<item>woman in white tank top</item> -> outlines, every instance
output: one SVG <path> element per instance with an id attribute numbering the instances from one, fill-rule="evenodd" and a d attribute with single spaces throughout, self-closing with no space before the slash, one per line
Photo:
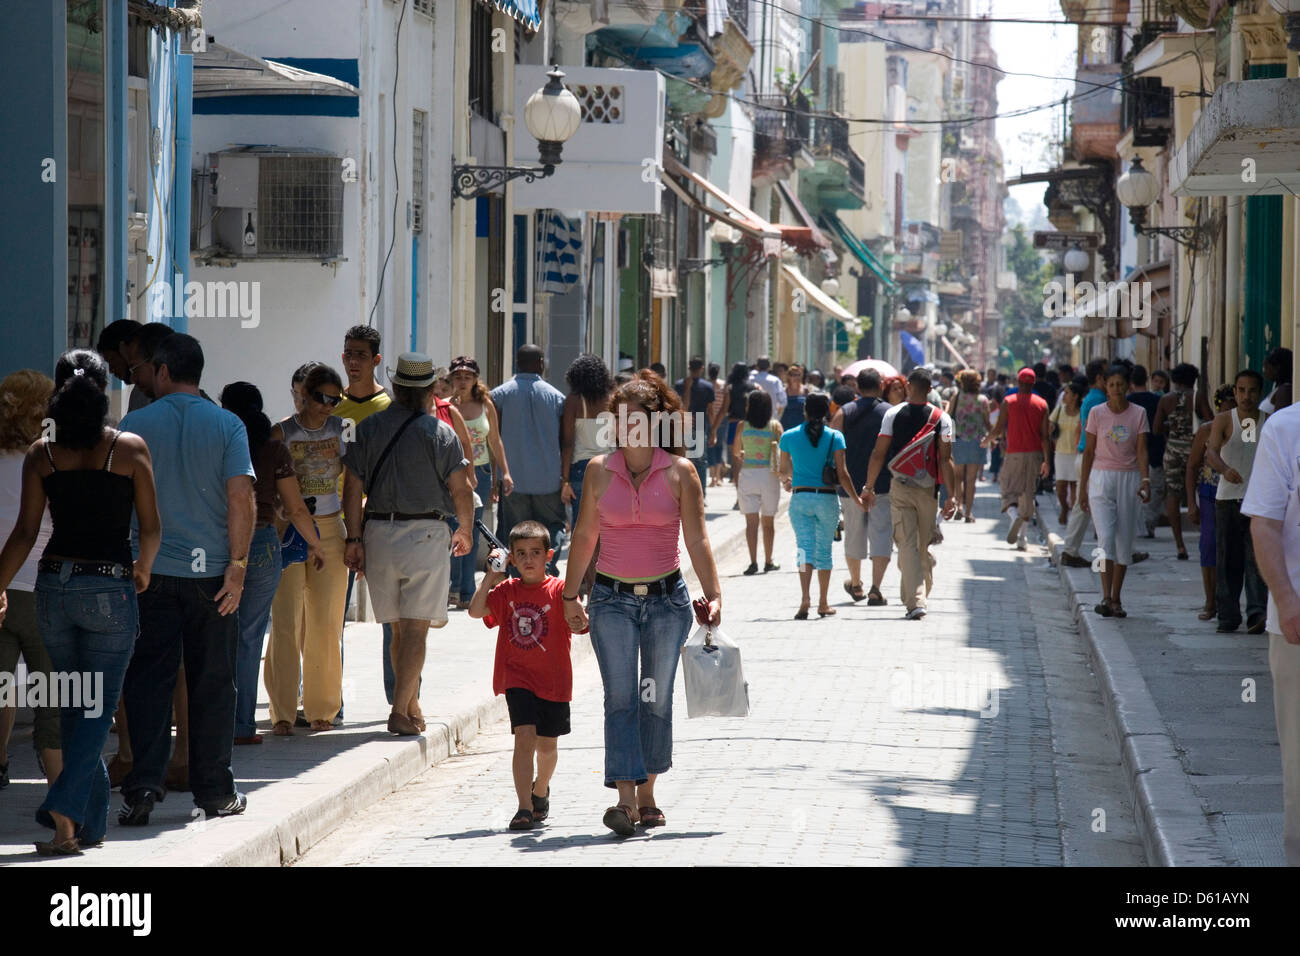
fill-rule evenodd
<path id="1" fill-rule="evenodd" d="M 571 390 L 563 407 L 561 429 L 562 461 L 561 473 L 564 478 L 561 493 L 563 504 L 572 507 L 570 529 L 575 523 L 581 498 L 583 479 L 588 462 L 594 457 L 613 450 L 613 431 L 607 424 L 610 397 L 614 386 L 613 378 L 603 360 L 592 354 L 583 354 L 574 359 L 565 375 Z"/>

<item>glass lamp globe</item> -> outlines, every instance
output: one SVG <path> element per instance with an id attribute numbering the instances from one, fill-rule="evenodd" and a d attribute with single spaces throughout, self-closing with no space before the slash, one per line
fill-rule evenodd
<path id="1" fill-rule="evenodd" d="M 1124 206 L 1131 208 L 1146 208 L 1156 201 L 1160 192 L 1159 183 L 1155 176 L 1144 168 L 1140 159 L 1135 158 L 1130 167 L 1116 182 L 1116 195 Z"/>
<path id="2" fill-rule="evenodd" d="M 541 162 L 546 165 L 559 164 L 562 145 L 574 135 L 581 122 L 581 109 L 577 98 L 565 88 L 561 81 L 565 74 L 554 66 L 547 74 L 549 81 L 543 88 L 535 92 L 528 100 L 524 110 L 526 127 L 538 142 Z"/>
<path id="3" fill-rule="evenodd" d="M 1073 246 L 1063 256 L 1063 266 L 1068 273 L 1082 273 L 1088 268 L 1090 261 L 1089 254 L 1077 246 Z"/>
<path id="4" fill-rule="evenodd" d="M 821 290 L 829 296 L 834 297 L 838 295 L 840 291 L 840 284 L 837 278 L 833 277 L 827 277 L 821 284 Z"/>

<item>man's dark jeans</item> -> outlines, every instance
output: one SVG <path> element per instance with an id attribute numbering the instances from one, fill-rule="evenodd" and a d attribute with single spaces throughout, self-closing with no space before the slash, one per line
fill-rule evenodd
<path id="1" fill-rule="evenodd" d="M 214 598 L 222 588 L 223 577 L 187 578 L 154 574 L 147 590 L 139 595 L 140 631 L 122 689 L 135 763 L 121 786 L 124 796 L 150 790 L 161 798 L 171 747 L 171 723 L 175 680 L 183 656 L 188 693 L 189 739 L 189 778 L 195 804 L 201 805 L 217 802 L 236 793 L 231 763 L 236 695 L 235 665 L 238 630 L 237 614 L 220 616 Z"/>
<path id="2" fill-rule="evenodd" d="M 1215 528 L 1217 553 L 1216 606 L 1219 625 L 1238 627 L 1242 621 L 1239 601 L 1244 586 L 1246 597 L 1246 617 L 1248 624 L 1267 613 L 1267 589 L 1256 565 L 1250 531 L 1250 517 L 1241 513 L 1241 500 L 1220 500 L 1215 502 Z"/>

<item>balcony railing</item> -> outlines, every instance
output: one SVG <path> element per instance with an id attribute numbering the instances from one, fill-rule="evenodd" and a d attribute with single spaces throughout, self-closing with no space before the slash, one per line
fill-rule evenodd
<path id="1" fill-rule="evenodd" d="M 848 120 L 838 116 L 818 115 L 813 125 L 813 153 L 818 156 L 833 155 L 847 160 L 850 150 L 848 144 Z"/>
<path id="2" fill-rule="evenodd" d="M 1123 129 L 1132 129 L 1134 146 L 1163 146 L 1173 131 L 1173 102 L 1172 89 L 1162 85 L 1158 77 L 1127 77 L 1123 87 Z"/>
<path id="3" fill-rule="evenodd" d="M 755 96 L 756 105 L 754 123 L 756 156 L 766 159 L 780 158 L 789 159 L 810 142 L 810 120 L 807 99 L 798 93 L 792 104 L 784 94 L 771 94 L 760 94 Z"/>

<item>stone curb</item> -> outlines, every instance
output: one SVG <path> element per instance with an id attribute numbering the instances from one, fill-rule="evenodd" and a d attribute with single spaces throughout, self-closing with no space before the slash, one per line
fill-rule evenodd
<path id="1" fill-rule="evenodd" d="M 291 863 L 357 812 L 378 802 L 474 740 L 481 729 L 503 719 L 507 713 L 504 697 L 490 696 L 454 717 L 451 722 L 434 725 L 411 745 L 394 748 L 381 758 L 352 758 L 341 780 L 282 819 L 240 840 L 237 844 L 221 848 L 206 860 L 195 860 L 188 854 L 166 854 L 155 861 L 155 865 L 278 866 Z M 716 557 L 745 546 L 745 526 L 738 514 L 714 519 L 714 524 L 727 523 L 710 542 Z M 576 639 L 572 646 L 575 667 L 595 655 L 589 639 Z M 689 556 L 685 556 L 684 577 L 695 592 L 699 583 L 689 565 Z M 788 495 L 784 497 L 778 517 L 788 505 Z"/>
<path id="2" fill-rule="evenodd" d="M 1181 763 L 1176 746 L 1118 625 L 1096 614 L 1092 609 L 1098 591 L 1091 569 L 1069 569 L 1059 563 L 1064 539 L 1048 530 L 1047 545 L 1053 565 L 1058 569 L 1071 611 L 1087 643 L 1088 656 L 1099 683 L 1108 720 L 1120 747 L 1120 756 L 1134 804 L 1135 822 L 1150 866 L 1223 866 L 1229 863 Z"/>

